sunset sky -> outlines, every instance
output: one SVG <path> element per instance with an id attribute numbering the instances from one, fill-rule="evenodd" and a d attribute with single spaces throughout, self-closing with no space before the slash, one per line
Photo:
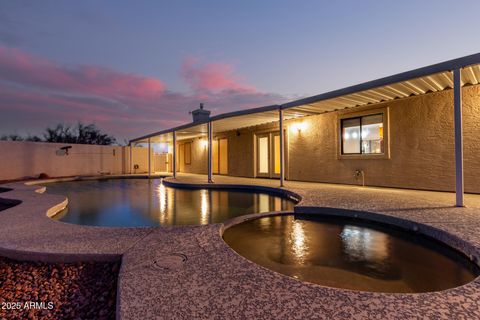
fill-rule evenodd
<path id="1" fill-rule="evenodd" d="M 96 124 L 103 130 L 114 135 L 121 141 L 190 121 L 189 111 L 195 109 L 201 101 L 215 114 L 241 109 L 279 103 L 332 90 L 419 67 L 479 52 L 478 19 L 480 1 L 412 1 L 265 1 L 191 1 L 1 1 L 0 6 L 0 133 L 37 134 L 59 122 L 73 124 L 79 121 Z"/>

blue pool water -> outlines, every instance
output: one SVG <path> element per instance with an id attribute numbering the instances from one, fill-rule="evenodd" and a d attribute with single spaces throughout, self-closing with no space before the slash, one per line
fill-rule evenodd
<path id="1" fill-rule="evenodd" d="M 184 189 L 172 188 L 164 186 L 161 179 L 108 179 L 106 180 L 96 180 L 63 182 L 47 184 L 47 193 L 58 194 L 67 196 L 69 201 L 68 207 L 52 218 L 60 221 L 77 224 L 96 226 L 128 227 L 170 225 L 202 225 L 221 222 L 242 215 L 262 212 L 292 210 L 294 205 L 293 201 L 274 195 L 263 193 L 234 190 Z"/>

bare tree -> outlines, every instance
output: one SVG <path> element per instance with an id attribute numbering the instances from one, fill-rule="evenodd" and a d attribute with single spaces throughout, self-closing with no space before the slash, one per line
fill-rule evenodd
<path id="1" fill-rule="evenodd" d="M 77 125 L 76 130 L 77 135 L 76 136 L 76 143 L 90 144 L 105 145 L 110 145 L 116 142 L 116 140 L 113 136 L 103 133 L 93 124 L 85 125 L 79 122 Z"/>
<path id="2" fill-rule="evenodd" d="M 72 131 L 70 127 L 63 124 L 57 124 L 57 126 L 53 128 L 47 127 L 44 134 L 43 135 L 43 140 L 47 142 L 68 143 L 76 143 L 76 139 L 71 131 Z"/>
<path id="3" fill-rule="evenodd" d="M 48 127 L 46 128 L 42 138 L 35 135 L 29 135 L 25 138 L 17 134 L 4 135 L 0 136 L 0 140 L 19 141 L 33 141 L 37 142 L 39 141 L 61 143 L 74 143 L 85 144 L 108 145 L 116 143 L 116 139 L 112 136 L 104 133 L 93 124 L 86 125 L 78 121 L 78 124 L 74 127 L 68 126 L 63 124 L 59 124 L 52 128 Z"/>

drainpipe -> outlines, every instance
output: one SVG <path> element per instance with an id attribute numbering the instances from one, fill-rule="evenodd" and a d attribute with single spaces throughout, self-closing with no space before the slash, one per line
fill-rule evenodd
<path id="1" fill-rule="evenodd" d="M 173 155 L 172 164 L 173 178 L 176 179 L 177 172 L 176 163 L 176 131 L 174 131 L 172 132 L 173 138 Z"/>
<path id="2" fill-rule="evenodd" d="M 280 187 L 284 187 L 284 139 L 283 118 L 283 111 L 280 106 L 279 111 L 279 139 L 280 159 Z"/>
<path id="3" fill-rule="evenodd" d="M 455 176 L 456 206 L 459 207 L 464 207 L 464 183 L 463 160 L 463 143 L 462 120 L 462 103 L 461 80 L 461 68 L 453 70 L 454 86 L 454 112 L 455 146 Z"/>
<path id="4" fill-rule="evenodd" d="M 148 177 L 152 176 L 151 175 L 151 140 L 152 139 L 148 138 Z"/>
<path id="5" fill-rule="evenodd" d="M 208 136 L 208 183 L 212 183 L 214 182 L 212 176 L 213 171 L 212 152 L 212 135 L 213 137 L 212 130 L 212 123 L 210 120 L 207 124 Z"/>
<path id="6" fill-rule="evenodd" d="M 133 171 L 133 155 L 132 148 L 132 144 L 130 141 L 129 146 L 129 171 L 131 175 Z"/>

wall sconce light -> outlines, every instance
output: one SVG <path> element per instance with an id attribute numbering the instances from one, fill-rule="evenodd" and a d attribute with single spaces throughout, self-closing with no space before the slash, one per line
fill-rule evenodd
<path id="1" fill-rule="evenodd" d="M 69 155 L 69 149 L 73 148 L 71 147 L 73 146 L 66 146 L 62 147 L 60 149 L 56 150 L 56 155 L 59 156 L 65 156 Z"/>
<path id="2" fill-rule="evenodd" d="M 293 123 L 290 127 L 290 130 L 293 132 L 298 132 L 305 131 L 308 127 L 307 123 L 305 122 L 295 122 L 297 123 Z"/>
<path id="3" fill-rule="evenodd" d="M 201 146 L 203 146 L 205 148 L 209 147 L 208 146 L 208 140 L 206 139 L 202 139 L 201 142 Z"/>

